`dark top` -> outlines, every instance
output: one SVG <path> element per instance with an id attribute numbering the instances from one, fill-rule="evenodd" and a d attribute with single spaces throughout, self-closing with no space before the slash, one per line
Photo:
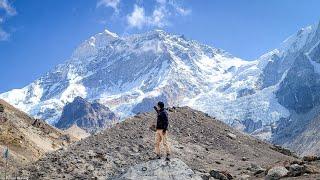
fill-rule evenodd
<path id="1" fill-rule="evenodd" d="M 157 122 L 156 129 L 162 129 L 167 130 L 168 126 L 168 115 L 166 111 L 164 110 L 166 109 L 161 109 L 156 113 L 158 114 L 157 117 Z"/>

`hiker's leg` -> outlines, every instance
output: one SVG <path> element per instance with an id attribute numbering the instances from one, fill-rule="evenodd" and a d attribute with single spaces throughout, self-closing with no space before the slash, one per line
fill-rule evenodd
<path id="1" fill-rule="evenodd" d="M 168 133 L 167 131 L 164 135 L 163 132 L 161 132 L 162 134 L 162 138 L 163 144 L 165 148 L 166 154 L 169 155 L 170 153 L 170 146 L 168 140 Z"/>
<path id="2" fill-rule="evenodd" d="M 159 132 L 159 130 L 156 130 L 155 137 L 155 153 L 158 155 L 160 155 L 160 149 L 161 135 Z"/>

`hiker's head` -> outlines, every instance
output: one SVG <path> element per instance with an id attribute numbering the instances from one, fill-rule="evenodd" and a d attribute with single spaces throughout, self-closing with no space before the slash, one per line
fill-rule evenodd
<path id="1" fill-rule="evenodd" d="M 160 109 L 163 109 L 164 107 L 164 103 L 160 101 L 159 100 L 158 104 L 157 104 Z"/>

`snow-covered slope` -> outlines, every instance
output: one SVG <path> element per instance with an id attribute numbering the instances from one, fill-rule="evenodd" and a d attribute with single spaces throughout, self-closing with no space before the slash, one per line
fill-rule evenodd
<path id="1" fill-rule="evenodd" d="M 165 101 L 169 105 L 187 105 L 199 110 L 203 111 L 245 131 L 264 138 L 270 138 L 280 119 L 288 119 L 292 111 L 299 111 L 301 100 L 288 99 L 287 95 L 293 93 L 288 85 L 291 79 L 288 75 L 295 68 L 305 69 L 314 71 L 303 75 L 307 76 L 319 73 L 320 31 L 319 25 L 314 25 L 300 30 L 298 33 L 285 40 L 281 47 L 270 52 L 253 61 L 244 61 L 220 49 L 215 48 L 187 39 L 183 36 L 170 34 L 160 30 L 156 30 L 140 34 L 121 37 L 106 30 L 90 38 L 81 44 L 64 64 L 60 64 L 51 71 L 24 88 L 10 91 L 0 95 L 5 100 L 34 116 L 45 119 L 54 124 L 61 114 L 62 109 L 65 104 L 72 101 L 77 95 L 92 101 L 97 100 L 119 114 L 122 118 L 144 111 L 149 111 L 157 100 Z M 317 82 L 305 81 L 317 87 Z M 319 99 L 315 98 L 313 103 L 320 103 Z"/>
<path id="2" fill-rule="evenodd" d="M 191 40 L 187 40 L 182 36 L 172 35 L 160 30 L 156 30 L 142 34 L 135 35 L 124 37 L 120 37 L 107 31 L 98 34 L 83 43 L 75 50 L 70 59 L 63 64 L 59 65 L 45 75 L 29 85 L 21 89 L 11 91 L 0 95 L 0 97 L 7 100 L 11 103 L 23 110 L 37 117 L 47 119 L 50 123 L 54 123 L 60 115 L 62 109 L 65 104 L 72 101 L 74 97 L 81 96 L 90 100 L 98 100 L 120 114 L 125 117 L 144 110 L 149 107 L 145 106 L 155 98 L 161 99 L 172 105 L 177 105 L 188 101 L 201 94 L 205 94 L 226 80 L 232 79 L 240 67 L 251 64 L 232 56 L 222 50 L 210 47 Z"/>

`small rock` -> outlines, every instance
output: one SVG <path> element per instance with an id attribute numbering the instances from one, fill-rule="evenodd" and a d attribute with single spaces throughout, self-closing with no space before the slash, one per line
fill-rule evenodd
<path id="1" fill-rule="evenodd" d="M 253 174 L 256 175 L 266 172 L 265 171 L 267 170 L 263 168 L 256 164 L 252 164 L 250 165 L 252 166 L 247 169 L 255 173 Z"/>
<path id="2" fill-rule="evenodd" d="M 227 136 L 228 137 L 231 139 L 233 139 L 233 140 L 237 138 L 237 136 L 236 135 L 232 133 L 228 133 Z"/>
<path id="3" fill-rule="evenodd" d="M 202 180 L 210 180 L 210 176 L 206 175 L 203 175 L 201 176 Z"/>
<path id="4" fill-rule="evenodd" d="M 139 153 L 139 149 L 136 147 L 132 147 L 132 151 L 137 153 L 138 151 Z"/>
<path id="5" fill-rule="evenodd" d="M 243 161 L 247 161 L 249 159 L 246 157 L 242 157 L 241 160 Z"/>
<path id="6" fill-rule="evenodd" d="M 87 168 L 88 171 L 94 171 L 94 167 L 92 165 L 88 165 Z"/>
<path id="7" fill-rule="evenodd" d="M 89 150 L 88 153 L 89 157 L 93 157 L 97 154 L 92 150 Z"/>
<path id="8" fill-rule="evenodd" d="M 209 172 L 211 176 L 217 179 L 222 180 L 228 180 L 233 179 L 232 175 L 226 172 L 220 172 L 216 170 L 212 170 Z"/>
<path id="9" fill-rule="evenodd" d="M 240 180 L 249 180 L 250 176 L 248 175 L 241 175 L 240 178 Z"/>

